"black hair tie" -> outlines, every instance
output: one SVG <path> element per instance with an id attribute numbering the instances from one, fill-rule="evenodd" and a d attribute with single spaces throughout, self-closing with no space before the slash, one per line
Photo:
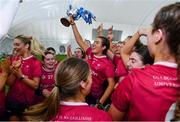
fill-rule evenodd
<path id="1" fill-rule="evenodd" d="M 62 92 L 62 89 L 59 85 L 55 84 L 56 87 L 58 87 L 60 92 Z"/>

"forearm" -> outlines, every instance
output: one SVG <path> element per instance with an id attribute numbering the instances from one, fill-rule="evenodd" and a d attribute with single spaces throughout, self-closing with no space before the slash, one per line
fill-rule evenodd
<path id="1" fill-rule="evenodd" d="M 101 104 L 105 104 L 103 103 L 107 100 L 108 96 L 109 98 L 110 96 L 113 91 L 115 84 L 114 80 L 113 82 L 112 80 L 111 83 L 109 83 L 107 88 L 106 89 L 104 93 L 100 99 L 99 101 Z"/>
<path id="2" fill-rule="evenodd" d="M 114 57 L 114 53 L 112 51 L 108 50 L 107 53 L 107 55 L 112 61 Z"/>
<path id="3" fill-rule="evenodd" d="M 72 24 L 72 27 L 75 38 L 76 41 L 81 48 L 83 48 L 83 49 L 85 52 L 88 48 L 88 46 L 84 41 L 77 28 L 76 24 L 74 24 L 76 23 Z"/>
<path id="4" fill-rule="evenodd" d="M 36 81 L 34 78 L 33 80 L 28 78 L 27 76 L 23 76 L 25 77 L 21 78 L 22 82 L 23 82 L 30 87 L 34 89 L 37 89 L 39 85 L 39 82 L 40 78 L 36 78 Z"/>
<path id="5" fill-rule="evenodd" d="M 97 34 L 99 34 L 96 36 L 103 36 L 103 32 L 102 34 L 103 30 L 103 23 L 102 23 L 98 26 L 97 30 Z"/>
<path id="6" fill-rule="evenodd" d="M 67 50 L 67 56 L 68 58 L 73 56 L 72 53 L 72 51 L 71 50 Z"/>
<path id="7" fill-rule="evenodd" d="M 14 84 L 16 77 L 12 72 L 8 77 L 7 80 L 6 84 L 10 86 L 12 86 Z"/>
<path id="8" fill-rule="evenodd" d="M 130 55 L 124 54 L 122 52 L 121 57 L 123 62 L 126 67 L 127 67 L 127 63 L 129 60 Z"/>
<path id="9" fill-rule="evenodd" d="M 141 35 L 137 32 L 129 39 L 131 40 L 128 40 L 124 46 L 123 46 L 121 50 L 121 54 L 124 53 L 126 55 L 130 55 L 136 42 L 139 40 L 140 36 Z"/>
<path id="10" fill-rule="evenodd" d="M 1 73 L 0 76 L 0 90 L 2 90 L 3 89 L 5 84 L 8 77 L 8 74 L 6 73 Z"/>

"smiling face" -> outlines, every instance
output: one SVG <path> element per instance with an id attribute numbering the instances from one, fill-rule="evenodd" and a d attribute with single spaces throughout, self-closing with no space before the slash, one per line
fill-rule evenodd
<path id="1" fill-rule="evenodd" d="M 102 40 L 100 38 L 96 38 L 96 39 L 93 44 L 92 48 L 92 52 L 95 54 L 102 54 L 104 49 L 106 48 L 103 46 L 102 45 Z"/>
<path id="2" fill-rule="evenodd" d="M 14 39 L 13 46 L 13 51 L 17 53 L 15 54 L 18 55 L 22 56 L 25 52 L 27 50 L 28 50 L 27 44 L 25 44 L 19 39 Z"/>
<path id="3" fill-rule="evenodd" d="M 50 69 L 48 70 L 54 69 L 55 65 L 55 61 L 56 63 L 54 55 L 50 53 L 49 53 L 45 55 L 44 60 L 44 64 L 45 68 Z"/>

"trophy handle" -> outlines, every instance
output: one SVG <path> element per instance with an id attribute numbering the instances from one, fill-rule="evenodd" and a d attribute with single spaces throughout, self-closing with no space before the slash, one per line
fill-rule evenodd
<path id="1" fill-rule="evenodd" d="M 70 25 L 70 21 L 69 23 L 68 17 L 64 18 L 66 17 L 60 19 L 60 20 L 63 25 L 67 27 L 71 26 Z"/>

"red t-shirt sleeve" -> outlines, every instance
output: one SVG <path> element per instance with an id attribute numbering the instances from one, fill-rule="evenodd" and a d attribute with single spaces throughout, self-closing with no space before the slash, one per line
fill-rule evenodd
<path id="1" fill-rule="evenodd" d="M 92 55 L 92 48 L 90 46 L 86 51 L 86 55 Z"/>
<path id="2" fill-rule="evenodd" d="M 33 66 L 32 69 L 33 72 L 32 73 L 33 77 L 40 77 L 42 73 L 42 68 L 41 70 L 42 65 L 40 61 L 38 60 L 34 60 Z"/>
<path id="3" fill-rule="evenodd" d="M 108 64 L 110 65 L 107 65 L 105 70 L 105 74 L 107 78 L 114 78 L 115 74 L 114 71 L 115 73 L 114 69 L 114 65 L 112 64 Z"/>
<path id="4" fill-rule="evenodd" d="M 129 74 L 128 73 L 128 72 L 125 66 L 123 60 L 122 62 L 122 58 L 115 55 L 114 54 L 113 61 L 114 65 L 115 63 L 115 70 L 116 68 L 115 75 L 119 77 L 122 76 Z"/>
<path id="5" fill-rule="evenodd" d="M 119 111 L 123 112 L 127 112 L 129 107 L 131 97 L 132 89 L 133 84 L 132 83 L 130 76 L 129 75 L 123 79 L 122 82 L 119 83 L 117 87 L 113 93 L 111 98 L 112 102 L 112 103 Z"/>

